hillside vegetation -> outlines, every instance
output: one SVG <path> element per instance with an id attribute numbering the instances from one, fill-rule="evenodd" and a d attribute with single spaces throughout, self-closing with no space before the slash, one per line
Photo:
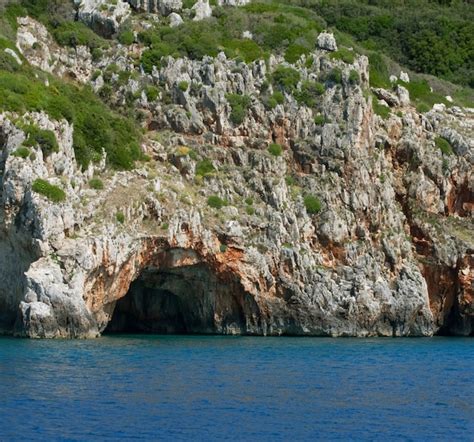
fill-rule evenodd
<path id="1" fill-rule="evenodd" d="M 436 102 L 446 102 L 444 95 L 450 93 L 463 104 L 470 104 L 473 94 L 469 86 L 474 86 L 474 15 L 472 4 L 463 1 L 389 0 L 259 0 L 240 8 L 214 7 L 212 17 L 202 21 L 185 20 L 183 25 L 172 28 L 164 18 L 146 30 L 139 30 L 136 41 L 146 48 L 135 62 L 137 71 L 141 68 L 150 74 L 153 66 L 159 66 L 165 56 L 201 59 L 205 56 L 215 56 L 222 50 L 228 56 L 248 63 L 260 59 L 268 60 L 271 54 L 282 54 L 287 62 L 294 63 L 314 49 L 319 32 L 326 28 L 333 28 L 342 46 L 351 46 L 369 56 L 371 67 L 371 86 L 390 88 L 390 57 L 416 72 L 434 75 L 467 87 L 463 92 L 458 88 L 440 88 L 422 78 L 414 78 L 409 87 L 412 98 L 420 111 L 426 111 Z M 132 102 L 120 115 L 109 107 L 107 93 L 95 95 L 91 88 L 70 83 L 45 74 L 25 63 L 21 66 L 2 49 L 9 47 L 13 49 L 17 16 L 29 15 L 44 23 L 60 45 L 72 47 L 83 45 L 90 47 L 94 59 L 100 59 L 104 51 L 117 43 L 97 35 L 85 25 L 76 21 L 73 2 L 69 0 L 19 0 L 11 2 L 0 13 L 0 109 L 20 112 L 44 110 L 54 118 L 65 118 L 76 126 L 74 144 L 79 163 L 84 167 L 100 158 L 103 149 L 107 152 L 109 164 L 122 169 L 131 168 L 140 155 L 140 135 Z M 131 23 L 126 23 L 117 36 L 118 41 L 128 45 L 135 41 Z M 332 56 L 350 63 L 355 53 L 342 48 Z M 232 105 L 235 121 L 240 119 L 245 102 Z M 310 97 L 300 95 L 297 101 L 308 104 L 319 92 L 314 90 Z M 276 107 L 279 101 L 279 91 L 268 102 L 268 108 Z M 151 89 L 147 93 L 149 98 L 159 92 Z"/>

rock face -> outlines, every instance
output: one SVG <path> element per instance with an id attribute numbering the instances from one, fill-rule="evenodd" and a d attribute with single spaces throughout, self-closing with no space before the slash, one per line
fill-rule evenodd
<path id="1" fill-rule="evenodd" d="M 318 45 L 319 48 L 330 51 L 337 51 L 337 44 L 333 34 L 332 33 L 322 32 L 318 37 L 317 41 Z"/>
<path id="2" fill-rule="evenodd" d="M 212 16 L 212 9 L 210 5 L 208 0 L 198 0 L 193 6 L 192 8 L 191 8 L 195 15 L 194 16 L 193 20 L 195 21 L 199 21 L 208 18 Z"/>
<path id="3" fill-rule="evenodd" d="M 474 333 L 474 251 L 472 218 L 474 181 L 474 110 L 437 107 L 423 116 L 408 104 L 407 91 L 374 91 L 393 111 L 386 121 L 373 113 L 371 98 L 366 98 L 369 76 L 367 57 L 358 56 L 351 65 L 326 57 L 333 43 L 311 53 L 311 64 L 304 57 L 292 66 L 300 73 L 299 91 L 307 82 L 320 81 L 325 87 L 311 108 L 285 91 L 283 104 L 267 105 L 273 87 L 265 82 L 279 66 L 291 67 L 280 58 L 249 64 L 227 59 L 224 54 L 199 61 L 168 58 L 150 75 L 141 74 L 118 88 L 112 98 L 118 107 L 132 91 L 137 106 L 146 116 L 147 136 L 142 147 L 151 159 L 132 172 L 103 173 L 100 164 L 82 172 L 76 165 L 72 144 L 74 128 L 65 121 L 54 121 L 43 113 L 0 115 L 0 331 L 30 337 L 94 337 L 105 331 L 132 331 L 281 335 L 366 336 L 429 336 L 435 333 L 469 335 Z M 15 153 L 25 140 L 22 120 L 54 132 L 60 149 L 46 158 L 39 147 L 32 146 L 33 155 L 24 158 Z M 56 204 L 31 189 L 37 177 L 64 188 L 66 200 Z M 248 105 L 241 120 L 235 118 L 229 94 L 248 95 Z M 445 156 L 434 144 L 439 135 L 449 140 L 455 153 Z M 148 85 L 160 86 L 160 96 L 152 99 L 138 92 Z M 134 68 L 118 51 L 110 61 L 125 69 Z M 102 173 L 103 191 L 89 188 L 90 177 Z M 24 49 L 26 58 L 43 60 L 38 53 Z M 272 155 L 268 147 L 277 142 L 282 151 Z M 335 68 L 341 72 L 340 83 L 329 75 Z M 350 80 L 356 70 L 359 81 Z"/>
<path id="4" fill-rule="evenodd" d="M 95 32 L 108 38 L 117 33 L 120 26 L 131 15 L 130 5 L 124 0 L 74 0 L 75 3 L 78 9 L 78 18 L 93 29 Z"/>
<path id="5" fill-rule="evenodd" d="M 182 8 L 182 0 L 127 0 L 135 9 L 147 12 L 156 13 L 160 13 L 166 16 L 174 12 L 179 12 Z"/>

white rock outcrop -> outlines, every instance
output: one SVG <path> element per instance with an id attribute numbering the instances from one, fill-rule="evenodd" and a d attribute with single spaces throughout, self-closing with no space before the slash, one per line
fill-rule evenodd
<path id="1" fill-rule="evenodd" d="M 317 42 L 317 44 L 320 49 L 323 49 L 329 51 L 337 51 L 337 45 L 336 40 L 333 34 L 327 32 L 323 32 L 318 35 Z"/>

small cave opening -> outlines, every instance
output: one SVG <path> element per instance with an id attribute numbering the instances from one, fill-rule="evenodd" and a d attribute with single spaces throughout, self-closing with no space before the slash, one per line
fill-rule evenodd
<path id="1" fill-rule="evenodd" d="M 146 268 L 131 285 L 126 295 L 109 306 L 113 314 L 103 334 L 129 333 L 134 334 L 246 334 L 254 328 L 253 323 L 258 316 L 258 308 L 252 296 L 245 292 L 238 281 L 221 281 L 207 265 L 201 263 L 193 265 L 166 269 Z"/>

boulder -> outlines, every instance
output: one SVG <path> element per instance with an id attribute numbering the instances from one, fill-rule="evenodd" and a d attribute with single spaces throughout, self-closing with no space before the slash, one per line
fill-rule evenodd
<path id="1" fill-rule="evenodd" d="M 194 17 L 193 20 L 195 21 L 199 21 L 208 18 L 212 16 L 212 8 L 209 3 L 209 0 L 198 0 L 191 9 L 194 13 Z"/>
<path id="2" fill-rule="evenodd" d="M 337 51 L 337 44 L 334 35 L 331 33 L 323 32 L 321 33 L 320 33 L 317 39 L 317 44 L 320 49 L 323 49 L 329 51 Z"/>

